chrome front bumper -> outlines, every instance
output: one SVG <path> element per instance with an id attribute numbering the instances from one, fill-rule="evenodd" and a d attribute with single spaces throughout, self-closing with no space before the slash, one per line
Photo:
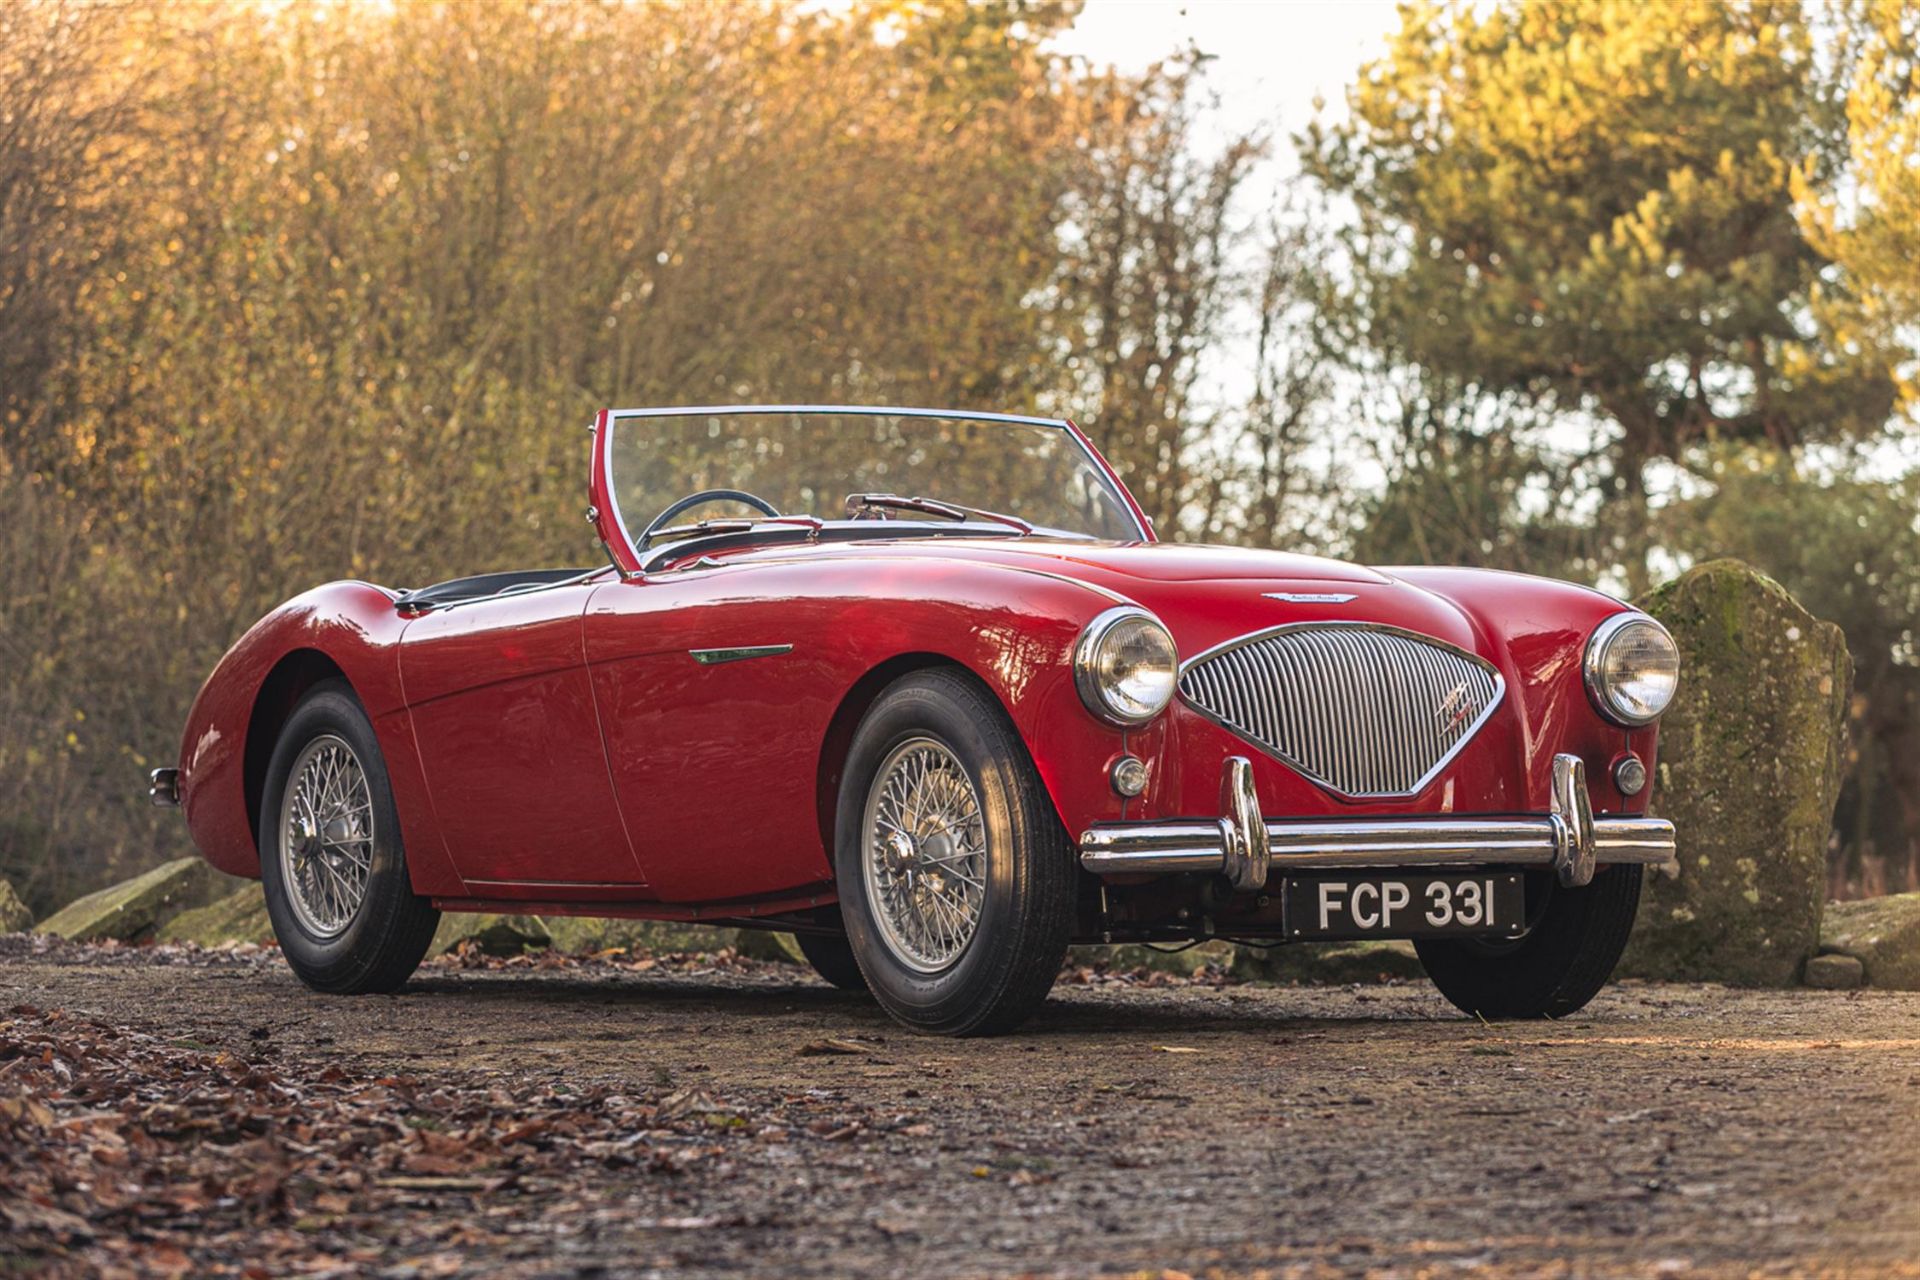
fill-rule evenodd
<path id="1" fill-rule="evenodd" d="M 1283 872 L 1375 868 L 1438 868 L 1493 865 L 1553 867 L 1561 884 L 1574 888 L 1590 882 L 1598 864 L 1661 864 L 1675 858 L 1675 828 L 1666 819 L 1593 816 L 1581 758 L 1564 753 L 1554 758 L 1549 813 L 1516 817 L 1352 819 L 1274 821 L 1262 818 L 1248 758 L 1229 756 L 1222 781 L 1221 819 L 1097 824 L 1079 837 L 1081 864 L 1101 876 L 1194 872 L 1224 874 L 1240 892 L 1262 889 L 1274 868 Z"/>

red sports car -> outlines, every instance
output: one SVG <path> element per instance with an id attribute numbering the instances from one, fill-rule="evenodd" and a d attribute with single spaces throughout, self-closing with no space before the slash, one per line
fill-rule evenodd
<path id="1" fill-rule="evenodd" d="M 594 421 L 589 516 L 611 564 L 486 574 L 411 590 L 337 581 L 287 601 L 244 634 L 210 675 L 187 720 L 178 768 L 155 771 L 155 801 L 181 804 L 196 845 L 222 871 L 261 878 L 284 957 L 309 986 L 336 993 L 393 990 L 414 971 L 444 910 L 665 918 L 792 931 L 823 978 L 871 994 L 910 1028 L 948 1034 L 1004 1032 L 1037 1010 L 1073 942 L 1223 940 L 1282 947 L 1335 939 L 1410 938 L 1445 997 L 1488 1018 L 1568 1014 L 1608 978 L 1633 924 L 1643 866 L 1673 857 L 1674 828 L 1646 814 L 1658 719 L 1677 687 L 1677 650 L 1662 626 L 1610 597 L 1565 583 L 1463 568 L 1370 568 L 1285 552 L 1163 543 L 1109 465 L 1070 421 L 915 409 L 760 406 L 603 411 Z"/>

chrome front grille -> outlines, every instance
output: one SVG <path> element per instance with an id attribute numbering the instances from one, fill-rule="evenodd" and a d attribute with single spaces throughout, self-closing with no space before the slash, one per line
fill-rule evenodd
<path id="1" fill-rule="evenodd" d="M 1449 645 L 1400 630 L 1375 625 L 1310 623 L 1284 627 L 1239 638 L 1195 658 L 1181 673 L 1180 692 L 1187 702 L 1222 725 L 1334 791 L 1355 797 L 1405 796 L 1420 790 L 1472 736 L 1498 706 L 1504 683 L 1489 663 Z"/>

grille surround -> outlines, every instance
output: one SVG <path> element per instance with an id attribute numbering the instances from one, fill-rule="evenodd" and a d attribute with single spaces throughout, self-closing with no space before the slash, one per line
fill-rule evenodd
<path id="1" fill-rule="evenodd" d="M 1504 702 L 1505 680 L 1486 659 L 1435 638 L 1384 624 L 1317 620 L 1268 628 L 1224 642 L 1184 662 L 1178 684 L 1180 698 L 1193 710 L 1337 795 L 1355 799 L 1409 798 L 1425 789 L 1476 735 Z M 1461 702 L 1467 713 L 1446 722 Z"/>

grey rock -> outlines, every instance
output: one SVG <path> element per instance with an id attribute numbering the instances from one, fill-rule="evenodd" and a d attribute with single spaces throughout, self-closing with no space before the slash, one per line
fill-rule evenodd
<path id="1" fill-rule="evenodd" d="M 1851 990 L 1863 985 L 1866 968 L 1860 960 L 1852 956 L 1837 954 L 1824 954 L 1809 958 L 1805 963 L 1803 982 L 1807 987 L 1824 990 Z"/>
<path id="2" fill-rule="evenodd" d="M 158 928 L 181 912 L 205 900 L 216 878 L 212 868 L 198 857 L 172 861 L 132 879 L 88 895 L 72 903 L 36 926 L 35 931 L 78 941 L 144 941 L 152 938 Z"/>
<path id="3" fill-rule="evenodd" d="M 1826 844 L 1839 787 L 1852 664 L 1839 628 L 1810 616 L 1780 585 L 1735 560 L 1702 564 L 1652 594 L 1644 607 L 1673 633 L 1682 657 L 1680 692 L 1662 724 L 1653 812 L 1673 820 L 1678 830 L 1678 863 L 1671 873 L 1649 870 L 1635 934 L 1620 968 L 1621 975 L 1759 986 L 1792 986 L 1818 947 L 1826 868 Z"/>
<path id="4" fill-rule="evenodd" d="M 445 913 L 428 951 L 429 956 L 439 956 L 469 942 L 486 955 L 509 956 L 549 947 L 552 940 L 548 927 L 540 917 L 529 915 L 470 913 Z"/>
<path id="5" fill-rule="evenodd" d="M 0 933 L 11 933 L 26 932 L 33 924 L 32 912 L 17 895 L 11 883 L 0 877 Z"/>
<path id="6" fill-rule="evenodd" d="M 765 930 L 744 928 L 735 931 L 734 947 L 738 954 L 745 958 L 775 963 L 804 965 L 808 964 L 792 934 Z"/>
<path id="7" fill-rule="evenodd" d="M 263 887 L 257 882 L 242 881 L 243 887 L 209 905 L 186 910 L 159 926 L 154 938 L 161 943 L 194 943 L 208 948 L 232 943 L 264 944 L 276 940 L 267 910 Z"/>
<path id="8" fill-rule="evenodd" d="M 736 946 L 739 931 L 730 928 L 674 922 L 584 917 L 552 917 L 545 920 L 555 950 L 571 954 L 593 954 L 610 951 L 653 954 L 678 952 L 709 953 Z"/>
<path id="9" fill-rule="evenodd" d="M 1264 952 L 1244 948 L 1234 959 L 1233 975 L 1255 981 L 1307 985 L 1342 985 L 1424 977 L 1424 970 L 1411 943 L 1403 941 L 1355 941 L 1331 943 L 1296 943 L 1267 948 Z"/>
<path id="10" fill-rule="evenodd" d="M 1822 950 L 1860 961 L 1865 981 L 1876 988 L 1911 991 L 1920 989 L 1920 893 L 1910 893 L 1828 904 L 1821 931 Z"/>
<path id="11" fill-rule="evenodd" d="M 1234 947 L 1228 943 L 1216 941 L 1179 949 L 1165 949 L 1158 945 L 1121 944 L 1077 947 L 1072 949 L 1070 963 L 1090 965 L 1104 963 L 1112 970 L 1127 971 L 1145 970 L 1191 976 L 1210 964 L 1225 969 L 1234 962 Z"/>

